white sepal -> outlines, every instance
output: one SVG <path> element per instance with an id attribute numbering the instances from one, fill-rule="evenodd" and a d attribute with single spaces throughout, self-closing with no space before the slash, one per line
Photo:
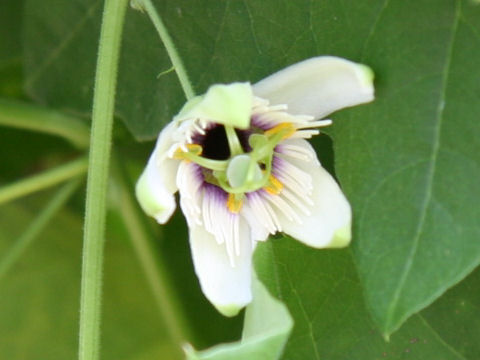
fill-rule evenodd
<path id="1" fill-rule="evenodd" d="M 136 187 L 136 196 L 142 208 L 148 215 L 153 217 L 161 224 L 166 223 L 175 210 L 176 206 L 174 195 L 172 192 L 168 191 L 155 160 L 155 152 L 149 160 L 146 168 L 137 182 Z"/>
<path id="2" fill-rule="evenodd" d="M 175 123 L 170 123 L 164 128 L 160 134 L 154 150 L 150 157 L 146 167 L 136 184 L 136 196 L 143 210 L 150 216 L 154 217 L 159 223 L 164 224 L 170 218 L 176 207 L 174 194 L 177 190 L 176 179 L 176 175 L 179 163 L 177 160 L 172 160 L 167 157 L 167 151 L 172 145 L 172 135 L 175 129 Z"/>

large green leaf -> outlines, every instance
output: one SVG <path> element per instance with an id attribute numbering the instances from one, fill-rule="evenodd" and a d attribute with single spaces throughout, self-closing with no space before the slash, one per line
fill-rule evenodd
<path id="1" fill-rule="evenodd" d="M 470 0 L 378 0 L 341 2 L 336 0 L 280 2 L 272 0 L 258 1 L 181 1 L 154 1 L 172 36 L 197 91 L 203 93 L 210 83 L 238 80 L 256 81 L 272 72 L 297 61 L 321 54 L 333 54 L 369 64 L 376 73 L 377 99 L 373 104 L 345 111 L 334 116 L 333 136 L 336 152 L 337 174 L 354 208 L 354 254 L 369 309 L 383 334 L 390 334 L 411 315 L 427 305 L 471 271 L 480 261 L 479 214 L 476 202 L 480 195 L 476 180 L 480 177 L 478 123 L 480 84 L 478 65 L 479 61 L 480 7 Z M 89 112 L 99 25 L 101 0 L 49 1 L 29 0 L 26 7 L 25 42 L 26 88 L 39 101 L 81 112 Z M 184 99 L 173 72 L 157 77 L 159 73 L 170 68 L 170 63 L 155 32 L 146 15 L 130 10 L 128 14 L 119 75 L 117 112 L 138 139 L 153 138 L 180 106 Z"/>
<path id="2" fill-rule="evenodd" d="M 480 168 L 480 140 L 474 135 L 480 131 L 478 116 L 480 109 L 480 39 L 479 35 L 480 7 L 473 7 L 470 2 L 450 1 L 436 1 L 434 7 L 430 1 L 390 1 L 382 8 L 366 42 L 363 60 L 373 66 L 378 77 L 377 88 L 377 99 L 374 105 L 343 115 L 335 128 L 335 146 L 338 163 L 337 173 L 354 206 L 355 218 L 355 257 L 364 284 L 367 301 L 375 319 L 385 334 L 390 334 L 409 316 L 429 304 L 443 292 L 470 272 L 480 262 L 480 212 L 478 208 Z"/>
<path id="3" fill-rule="evenodd" d="M 78 316 L 81 262 L 81 243 L 82 235 L 81 216 L 74 216 L 67 210 L 56 217 L 53 224 L 49 226 L 21 258 L 0 281 L 0 357 L 7 359 L 36 359 L 63 360 L 77 358 L 78 334 Z M 152 297 L 125 236 L 117 232 L 115 236 L 109 236 L 106 252 L 102 331 L 102 359 L 140 359 L 169 358 L 174 352 Z M 0 254 L 4 254 L 33 218 L 37 209 L 27 202 L 22 204 L 2 206 L 0 222 Z"/>
<path id="4" fill-rule="evenodd" d="M 478 358 L 480 351 L 477 339 L 480 332 L 480 309 L 478 308 L 480 271 L 476 271 L 465 282 L 448 292 L 444 297 L 427 309 L 409 319 L 401 329 L 391 337 L 390 342 L 385 341 L 370 318 L 363 301 L 361 285 L 358 279 L 349 250 L 329 251 L 313 250 L 291 239 L 281 238 L 260 245 L 256 253 L 256 264 L 259 277 L 267 286 L 271 293 L 286 303 L 294 319 L 295 326 L 282 359 L 295 360 L 313 359 L 346 360 L 408 359 L 415 360 L 437 359 L 442 360 L 473 360 Z"/>

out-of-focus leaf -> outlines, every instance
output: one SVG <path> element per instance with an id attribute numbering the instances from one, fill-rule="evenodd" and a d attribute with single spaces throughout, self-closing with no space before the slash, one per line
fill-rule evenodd
<path id="1" fill-rule="evenodd" d="M 14 61 L 19 61 L 22 53 L 21 30 L 23 5 L 24 1 L 22 0 L 3 0 L 0 4 L 0 69 L 6 65 Z"/>
<path id="2" fill-rule="evenodd" d="M 14 360 L 19 359 L 43 359 L 56 360 L 73 359 L 77 357 L 79 293 L 80 283 L 82 224 L 80 216 L 75 216 L 65 210 L 55 218 L 53 222 L 36 241 L 0 282 L 0 353 L 2 358 Z M 152 358 L 168 358 L 173 353 L 152 298 L 127 241 L 119 232 L 115 232 L 115 236 L 109 235 L 107 240 L 103 305 L 102 338 L 102 359 L 143 359 L 147 354 Z M 2 206 L 2 215 L 0 219 L 0 254 L 4 253 L 36 213 L 35 208 L 25 202 L 21 204 Z"/>
<path id="3" fill-rule="evenodd" d="M 442 360 L 473 360 L 478 358 L 479 348 L 477 339 L 480 329 L 480 310 L 478 306 L 478 290 L 480 271 L 475 272 L 461 284 L 451 290 L 435 304 L 417 315 L 412 316 L 399 331 L 392 335 L 389 343 L 385 341 L 370 318 L 363 301 L 361 284 L 358 279 L 349 250 L 328 251 L 311 249 L 291 239 L 281 238 L 260 244 L 255 257 L 258 275 L 270 291 L 287 305 L 295 323 L 293 332 L 287 344 L 283 359 L 293 360 L 316 359 L 341 360 L 367 360 L 400 359 L 423 360 L 429 359 Z"/>
<path id="4" fill-rule="evenodd" d="M 252 285 L 253 301 L 246 309 L 244 330 L 241 340 L 235 343 L 225 344 L 218 345 L 210 349 L 199 352 L 197 352 L 192 349 L 187 349 L 187 359 L 192 360 L 274 360 L 279 358 L 290 333 L 293 323 L 286 306 L 271 296 L 262 284 L 255 277 Z"/>
<path id="5" fill-rule="evenodd" d="M 24 31 L 24 54 L 25 88 L 28 94 L 41 103 L 48 103 L 54 107 L 68 109 L 78 112 L 89 113 L 91 109 L 96 59 L 100 29 L 100 18 L 102 7 L 102 0 L 72 1 L 50 0 L 42 3 L 26 0 L 25 6 Z"/>
<path id="6" fill-rule="evenodd" d="M 4 185 L 20 178 L 36 174 L 69 160 L 77 154 L 66 141 L 60 138 L 28 131 L 2 127 L 0 130 L 0 158 L 2 162 L 2 170 L 0 173 L 0 184 Z"/>
<path id="7" fill-rule="evenodd" d="M 22 95 L 22 72 L 21 67 L 22 57 L 22 30 L 23 12 L 24 0 L 2 0 L 0 3 L 0 95 L 14 97 Z"/>

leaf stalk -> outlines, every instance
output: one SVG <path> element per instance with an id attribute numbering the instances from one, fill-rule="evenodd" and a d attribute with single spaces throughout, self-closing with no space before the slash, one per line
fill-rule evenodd
<path id="1" fill-rule="evenodd" d="M 86 158 L 82 157 L 82 158 L 46 171 L 42 173 L 25 178 L 0 188 L 0 205 L 35 192 L 55 185 L 69 179 L 76 177 L 85 173 L 88 165 Z"/>
<path id="2" fill-rule="evenodd" d="M 114 110 L 115 92 L 122 31 L 127 4 L 127 0 L 105 0 L 100 39 L 96 73 L 93 104 L 92 127 L 90 142 L 89 167 L 87 180 L 86 209 L 84 233 L 80 309 L 79 353 L 79 360 L 96 360 L 99 356 L 102 273 L 106 208 L 107 186 L 108 179 Z"/>

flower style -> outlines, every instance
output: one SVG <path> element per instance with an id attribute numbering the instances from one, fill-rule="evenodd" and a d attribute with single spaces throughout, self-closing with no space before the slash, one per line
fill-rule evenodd
<path id="1" fill-rule="evenodd" d="M 319 120 L 336 110 L 373 100 L 373 74 L 368 67 L 335 57 L 326 56 L 309 59 L 291 66 L 272 75 L 252 86 L 248 83 L 219 84 L 211 86 L 205 95 L 192 98 L 162 131 L 146 168 L 137 183 L 136 193 L 143 210 L 162 224 L 169 219 L 176 207 L 174 193 L 180 191 L 180 204 L 188 223 L 191 249 L 196 273 L 205 295 L 223 315 L 232 316 L 251 301 L 251 260 L 256 241 L 265 241 L 271 233 L 283 232 L 308 245 L 317 248 L 347 246 L 351 237 L 351 210 L 349 204 L 332 176 L 322 168 L 311 145 L 305 140 L 319 133 L 317 128 L 331 124 L 331 120 Z"/>

